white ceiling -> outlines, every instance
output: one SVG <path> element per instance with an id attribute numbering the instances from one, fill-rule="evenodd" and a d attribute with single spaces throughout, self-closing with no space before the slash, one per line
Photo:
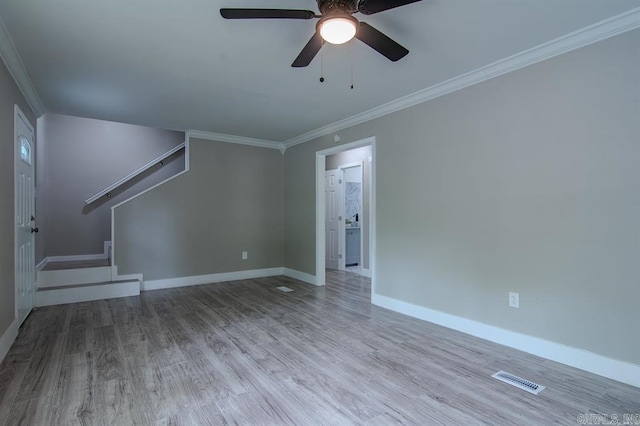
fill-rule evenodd
<path id="1" fill-rule="evenodd" d="M 427 0 L 371 16 L 358 16 L 411 50 L 408 56 L 394 64 L 358 40 L 341 47 L 328 45 L 323 49 L 325 82 L 320 84 L 320 55 L 306 69 L 289 67 L 314 31 L 315 21 L 273 20 L 228 21 L 219 16 L 219 7 L 268 7 L 318 10 L 313 0 L 0 0 L 0 13 L 45 108 L 51 112 L 179 130 L 193 129 L 277 141 L 283 141 L 431 86 L 639 6 L 639 0 Z M 352 60 L 356 89 L 349 89 Z"/>

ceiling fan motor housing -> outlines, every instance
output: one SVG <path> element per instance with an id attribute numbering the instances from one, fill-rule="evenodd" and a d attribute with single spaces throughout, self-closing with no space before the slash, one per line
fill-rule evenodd
<path id="1" fill-rule="evenodd" d="M 323 15 L 349 15 L 357 11 L 356 0 L 317 0 L 318 8 Z"/>

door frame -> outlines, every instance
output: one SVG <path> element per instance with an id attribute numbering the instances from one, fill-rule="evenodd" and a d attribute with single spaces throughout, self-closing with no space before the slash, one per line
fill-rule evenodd
<path id="1" fill-rule="evenodd" d="M 325 260 L 325 187 L 324 181 L 326 157 L 333 154 L 365 146 L 372 146 L 370 200 L 369 237 L 369 266 L 371 273 L 371 294 L 375 294 L 376 276 L 376 160 L 376 138 L 373 136 L 368 138 L 322 150 L 316 152 L 316 278 L 316 285 L 322 286 L 326 285 Z"/>
<path id="2" fill-rule="evenodd" d="M 16 208 L 18 201 L 17 181 L 16 177 L 18 161 L 22 161 L 18 149 L 18 120 L 22 121 L 26 126 L 33 136 L 31 149 L 32 161 L 31 165 L 33 173 L 33 181 L 34 189 L 33 193 L 34 201 L 34 217 L 35 215 L 35 186 L 36 172 L 35 168 L 36 152 L 35 130 L 34 127 L 17 104 L 14 104 L 14 129 L 13 136 L 14 156 L 13 167 L 14 193 L 13 216 L 14 238 L 14 309 L 15 320 L 19 321 L 19 293 L 17 276 L 18 272 L 15 264 L 18 258 L 18 230 L 15 222 L 16 218 Z M 35 304 L 35 275 L 34 275 L 32 303 L 32 309 Z M 34 237 L 33 250 L 35 250 L 35 235 Z M 33 267 L 35 271 L 35 262 Z"/>

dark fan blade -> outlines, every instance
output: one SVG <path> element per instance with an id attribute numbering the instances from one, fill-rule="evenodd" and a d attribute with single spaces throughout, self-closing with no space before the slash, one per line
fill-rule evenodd
<path id="1" fill-rule="evenodd" d="M 323 44 L 323 40 L 317 31 L 311 38 L 294 61 L 291 66 L 294 67 L 304 67 L 308 66 L 320 50 Z"/>
<path id="2" fill-rule="evenodd" d="M 312 19 L 316 16 L 314 12 L 307 10 L 274 9 L 248 9 L 228 8 L 219 9 L 221 16 L 227 19 Z"/>
<path id="3" fill-rule="evenodd" d="M 358 5 L 358 10 L 365 15 L 369 15 L 377 13 L 383 11 L 395 8 L 416 2 L 422 0 L 361 0 Z"/>
<path id="4" fill-rule="evenodd" d="M 356 35 L 357 38 L 386 57 L 390 60 L 395 62 L 407 55 L 409 52 L 408 50 L 373 27 L 364 22 L 360 22 L 359 30 Z"/>

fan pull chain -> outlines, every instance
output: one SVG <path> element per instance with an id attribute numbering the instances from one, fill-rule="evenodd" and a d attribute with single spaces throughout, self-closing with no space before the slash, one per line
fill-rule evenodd
<path id="1" fill-rule="evenodd" d="M 351 40 L 349 49 L 350 49 L 351 69 L 350 68 L 351 76 L 351 83 L 350 87 L 352 91 L 354 88 L 354 57 L 353 40 L 352 42 Z"/>
<path id="2" fill-rule="evenodd" d="M 324 75 L 324 49 L 321 48 L 320 53 L 320 59 L 321 71 L 321 75 L 319 80 L 322 84 L 325 80 Z M 325 43 L 323 39 L 322 44 L 322 46 L 323 48 Z"/>

